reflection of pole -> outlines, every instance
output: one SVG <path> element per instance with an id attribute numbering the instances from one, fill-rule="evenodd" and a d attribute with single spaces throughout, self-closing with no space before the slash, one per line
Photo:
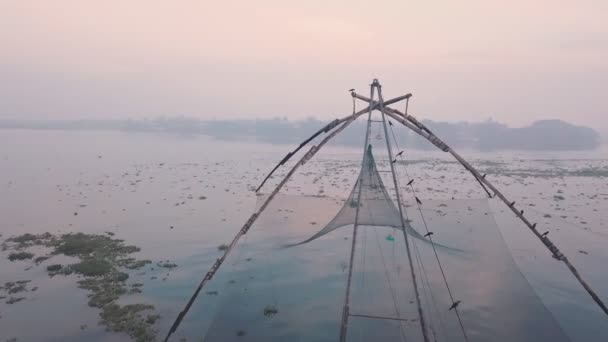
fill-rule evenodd
<path id="1" fill-rule="evenodd" d="M 345 342 L 347 333 L 349 314 L 350 316 L 349 307 L 349 302 L 354 260 L 359 215 L 362 189 L 361 173 L 360 173 L 356 186 L 358 186 L 357 202 L 351 247 L 350 259 L 347 283 L 345 298 L 345 303 L 343 307 L 340 335 L 340 342 Z M 371 123 L 371 116 L 374 106 L 370 105 L 369 108 L 368 118 L 366 128 L 363 153 L 362 164 L 361 171 L 365 167 L 367 160 L 367 148 Z M 373 100 L 374 94 L 374 84 L 371 84 L 370 96 Z"/>
<path id="2" fill-rule="evenodd" d="M 407 255 L 410 268 L 413 286 L 415 294 L 419 317 L 420 317 L 420 324 L 424 341 L 428 342 L 429 340 L 427 333 L 426 324 L 423 312 L 420 295 L 418 289 L 416 276 L 413 264 L 406 227 L 400 195 L 398 182 L 395 171 L 394 164 L 392 161 L 393 157 L 384 111 L 384 107 L 381 89 L 381 85 L 375 79 L 374 83 L 378 89 L 378 97 L 385 137 L 391 170 L 396 196 L 397 204 L 401 221 Z"/>
<path id="3" fill-rule="evenodd" d="M 207 282 L 212 279 L 215 274 L 239 240 L 244 235 L 245 235 L 259 216 L 265 209 L 300 166 L 305 164 L 310 159 L 330 140 L 347 127 L 351 123 L 365 112 L 355 113 L 348 117 L 344 121 L 341 126 L 334 130 L 317 145 L 313 145 L 310 149 L 293 167 L 276 187 L 269 195 L 255 213 L 253 213 L 234 238 L 222 256 L 215 261 L 211 268 L 206 274 L 199 284 L 194 293 L 182 311 L 178 315 L 170 329 L 164 341 L 168 341 L 171 335 L 175 332 L 202 289 Z"/>
<path id="4" fill-rule="evenodd" d="M 481 185 L 490 196 L 490 190 L 506 204 L 511 210 L 529 229 L 552 254 L 554 258 L 563 262 L 574 276 L 605 314 L 608 315 L 608 308 L 598 295 L 582 277 L 576 268 L 570 262 L 567 258 L 549 238 L 546 234 L 541 234 L 536 228 L 536 223 L 531 223 L 523 214 L 523 210 L 518 210 L 515 206 L 515 202 L 509 200 L 475 168 L 433 133 L 427 127 L 412 116 L 389 107 L 383 107 L 382 112 L 397 121 L 424 138 L 443 151 L 451 154 L 464 168 L 468 170 Z M 376 104 L 373 100 L 352 92 L 352 96 L 359 99 L 374 105 Z"/>

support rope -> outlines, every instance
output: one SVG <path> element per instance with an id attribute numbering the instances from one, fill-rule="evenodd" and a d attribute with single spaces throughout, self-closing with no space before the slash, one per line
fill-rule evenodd
<path id="1" fill-rule="evenodd" d="M 436 249 L 435 243 L 433 242 L 432 235 L 429 229 L 419 201 L 417 199 L 416 205 L 419 212 L 429 240 L 431 244 L 438 265 L 445 285 L 452 303 L 451 309 L 453 308 L 459 323 L 462 333 L 466 342 L 468 338 L 457 306 L 459 302 L 456 302 L 454 299 L 453 294 L 448 282 L 437 252 Z M 409 186 L 415 198 L 417 198 L 413 182 L 409 182 Z M 394 131 L 391 126 L 390 126 L 393 139 L 395 143 L 395 146 L 399 149 L 398 145 Z M 407 179 L 411 179 L 407 170 L 407 165 L 403 163 Z M 401 155 L 399 157 L 402 162 L 405 158 Z"/>

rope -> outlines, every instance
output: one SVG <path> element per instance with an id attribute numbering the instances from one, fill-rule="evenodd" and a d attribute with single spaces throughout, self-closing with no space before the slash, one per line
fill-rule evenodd
<path id="1" fill-rule="evenodd" d="M 428 292 L 427 301 L 429 296 L 434 310 L 438 314 L 439 326 L 443 336 L 443 328 L 444 324 L 439 311 L 435 297 L 430 287 L 430 282 L 428 277 L 428 273 L 425 268 L 422 259 L 420 252 L 415 240 L 411 240 L 414 247 L 417 259 L 418 268 L 420 273 L 422 273 L 424 278 L 422 282 L 423 291 L 424 291 L 426 296 Z M 437 336 L 434 325 L 431 319 L 430 329 L 436 342 L 437 340 Z M 407 214 L 407 210 L 404 210 L 404 213 L 407 220 L 409 220 L 409 215 Z M 396 190 L 401 192 L 401 189 Z"/>
<path id="2" fill-rule="evenodd" d="M 428 275 L 424 266 L 420 252 L 416 242 L 412 241 L 416 253 L 417 259 L 417 263 L 419 268 L 419 272 L 423 274 L 424 277 L 422 282 L 423 286 L 423 290 L 425 293 L 427 301 L 430 299 L 431 304 L 437 315 L 438 320 L 439 328 L 441 335 L 445 335 L 443 331 L 444 323 L 431 288 L 429 278 L 428 280 Z M 433 335 L 435 341 L 437 341 L 437 333 L 434 326 L 432 319 L 431 321 L 430 328 Z"/>
<path id="3" fill-rule="evenodd" d="M 465 329 L 457 306 L 459 302 L 456 302 L 454 299 L 453 294 L 448 282 L 437 252 L 436 247 L 434 243 L 424 215 L 419 202 L 417 199 L 416 205 L 419 212 L 430 242 L 437 262 L 445 285 L 449 295 L 452 305 L 451 309 L 453 308 L 458 320 L 464 339 L 468 342 L 468 337 Z M 399 150 L 399 148 L 394 131 L 391 124 L 391 133 L 396 146 Z M 410 182 L 409 185 L 413 195 L 417 198 L 415 190 L 412 182 Z M 410 179 L 406 164 L 403 163 L 406 176 Z M 399 156 L 400 160 L 404 161 L 403 160 L 403 156 Z"/>
<path id="4" fill-rule="evenodd" d="M 422 273 L 424 278 L 422 282 L 423 290 L 428 294 L 427 301 L 429 297 L 434 310 L 438 315 L 439 325 L 441 332 L 441 334 L 445 336 L 443 332 L 443 328 L 444 324 L 439 311 L 435 297 L 432 290 L 430 288 L 430 281 L 428 277 L 428 274 L 424 266 L 420 252 L 415 240 L 411 240 L 414 247 L 417 258 L 417 263 L 419 268 L 419 272 Z M 437 341 L 437 336 L 434 325 L 432 319 L 431 321 L 430 328 L 433 335 L 435 341 Z M 404 213 L 407 220 L 409 220 L 409 216 L 406 210 L 404 208 Z M 396 190 L 401 192 L 401 189 Z"/>

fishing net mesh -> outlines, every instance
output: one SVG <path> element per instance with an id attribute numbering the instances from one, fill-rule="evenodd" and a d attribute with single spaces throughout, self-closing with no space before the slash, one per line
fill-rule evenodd
<path id="1" fill-rule="evenodd" d="M 568 337 L 518 269 L 502 237 L 487 199 L 419 200 L 411 187 L 402 186 L 399 190 L 402 195 L 403 222 L 400 216 L 389 166 L 392 158 L 374 158 L 386 142 L 382 139 L 369 139 L 362 161 L 323 159 L 323 155 L 305 165 L 297 176 L 305 177 L 326 170 L 322 176 L 314 176 L 312 182 L 287 186 L 271 201 L 256 222 L 238 244 L 208 287 L 182 329 L 190 336 L 199 336 L 205 341 L 338 341 L 355 223 L 357 228 L 350 298 L 350 312 L 347 341 L 424 341 L 405 240 L 408 239 L 422 308 L 427 325 L 427 332 L 433 341 L 465 341 L 443 277 L 447 280 L 461 317 L 469 341 L 569 341 Z M 345 197 L 328 197 L 329 189 L 344 188 Z M 314 195 L 302 194 L 302 188 L 322 188 Z M 267 201 L 267 195 L 258 195 L 258 209 Z M 424 234 L 433 231 L 434 244 Z M 400 177 L 401 184 L 409 181 Z"/>

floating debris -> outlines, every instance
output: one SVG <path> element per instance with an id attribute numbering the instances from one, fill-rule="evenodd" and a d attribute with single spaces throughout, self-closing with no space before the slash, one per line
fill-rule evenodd
<path id="1" fill-rule="evenodd" d="M 224 244 L 219 245 L 217 248 L 219 251 L 226 251 L 224 250 L 228 249 L 228 245 Z"/>
<path id="2" fill-rule="evenodd" d="M 278 310 L 275 306 L 271 305 L 267 305 L 264 309 L 264 316 L 268 317 L 272 317 L 278 314 Z"/>
<path id="3" fill-rule="evenodd" d="M 61 270 L 63 266 L 60 264 L 55 264 L 47 266 L 47 271 L 51 273 L 57 272 Z"/>
<path id="4" fill-rule="evenodd" d="M 161 262 L 157 263 L 157 265 L 158 267 L 167 268 L 171 269 L 177 267 L 178 265 L 174 263 L 171 263 L 167 261 L 168 262 Z"/>

